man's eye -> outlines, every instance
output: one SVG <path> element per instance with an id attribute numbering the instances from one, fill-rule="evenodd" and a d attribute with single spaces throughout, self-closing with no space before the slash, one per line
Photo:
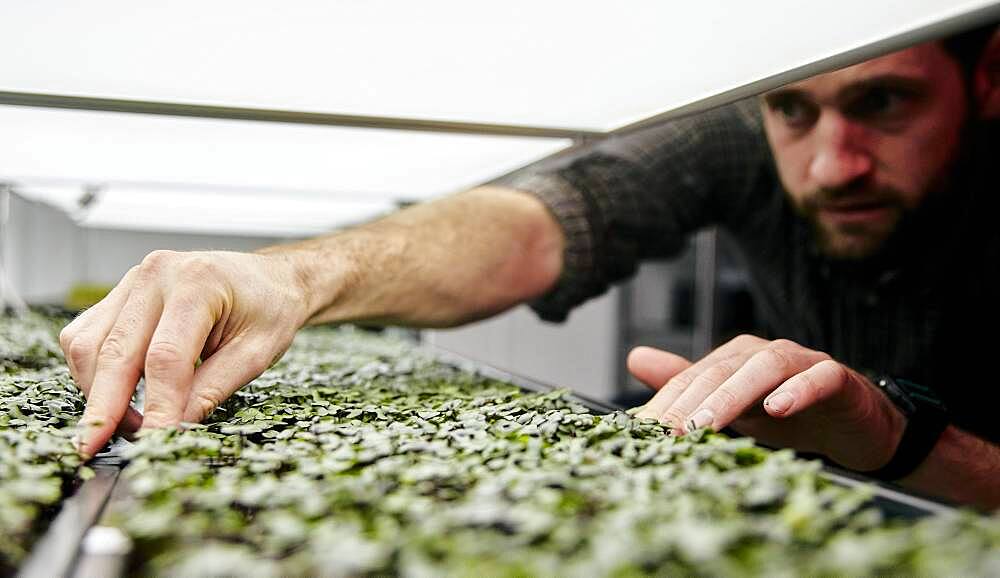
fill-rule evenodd
<path id="1" fill-rule="evenodd" d="M 853 102 L 848 108 L 848 113 L 859 118 L 891 118 L 901 113 L 908 101 L 907 95 L 891 89 L 873 89 L 868 91 Z"/>
<path id="2" fill-rule="evenodd" d="M 811 123 L 815 115 L 815 109 L 799 99 L 783 99 L 770 103 L 771 110 L 786 124 L 793 127 L 803 127 Z"/>

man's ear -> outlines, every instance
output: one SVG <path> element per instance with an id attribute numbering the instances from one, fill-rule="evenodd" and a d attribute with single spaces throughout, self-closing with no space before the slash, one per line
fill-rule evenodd
<path id="1" fill-rule="evenodd" d="M 982 119 L 1000 119 L 1000 26 L 998 26 L 980 57 L 973 74 L 973 87 L 977 116 Z"/>

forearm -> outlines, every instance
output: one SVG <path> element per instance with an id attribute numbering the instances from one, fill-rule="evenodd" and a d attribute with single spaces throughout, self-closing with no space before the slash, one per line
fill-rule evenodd
<path id="1" fill-rule="evenodd" d="M 292 262 L 305 289 L 311 313 L 308 323 L 357 321 L 423 326 L 451 326 L 488 316 L 545 292 L 557 279 L 562 263 L 563 235 L 557 223 L 540 201 L 525 193 L 502 188 L 484 187 L 406 209 L 379 220 L 347 231 L 294 244 L 269 248 L 263 252 L 284 257 Z"/>
<path id="2" fill-rule="evenodd" d="M 962 504 L 966 504 L 989 510 L 1000 508 L 1000 447 L 950 425 L 943 433 L 930 455 L 915 471 L 899 482 L 906 488 L 937 496 Z"/>

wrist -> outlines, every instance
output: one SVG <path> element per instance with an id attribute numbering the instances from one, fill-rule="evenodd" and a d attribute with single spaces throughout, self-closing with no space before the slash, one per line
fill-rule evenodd
<path id="1" fill-rule="evenodd" d="M 290 268 L 294 284 L 300 289 L 307 314 L 305 324 L 378 321 L 395 318 L 399 313 L 400 295 L 396 294 L 406 286 L 399 279 L 404 269 L 407 240 L 389 225 L 374 229 L 380 223 L 376 223 L 348 231 L 280 248 L 274 253 L 285 260 Z"/>
<path id="2" fill-rule="evenodd" d="M 942 434 L 948 426 L 949 418 L 946 408 L 931 388 L 926 387 L 901 379 L 894 379 L 888 376 L 881 376 L 875 380 L 875 384 L 896 409 L 905 423 L 901 434 L 894 444 L 895 448 L 888 460 L 878 468 L 863 472 L 871 477 L 887 481 L 895 481 L 910 475 L 923 463 L 933 450 Z"/>
<path id="3" fill-rule="evenodd" d="M 315 259 L 311 258 L 310 251 L 291 251 L 281 256 L 289 266 L 292 283 L 300 294 L 300 301 L 304 306 L 303 325 L 312 323 L 319 313 L 327 307 L 328 300 L 324 298 L 324 284 L 321 279 L 321 272 L 314 264 Z"/>
<path id="4" fill-rule="evenodd" d="M 890 461 L 895 453 L 906 427 L 906 416 L 877 387 L 877 378 L 847 368 L 852 382 L 847 389 L 849 393 L 837 407 L 839 412 L 829 417 L 833 426 L 825 428 L 817 440 L 817 446 L 806 450 L 823 455 L 845 468 L 860 472 L 877 470 Z"/>
<path id="5" fill-rule="evenodd" d="M 343 280 L 347 277 L 343 273 L 347 268 L 346 260 L 335 251 L 323 250 L 314 240 L 294 245 L 273 247 L 261 251 L 262 256 L 270 261 L 270 266 L 280 271 L 280 283 L 293 293 L 293 301 L 298 304 L 299 326 L 324 322 L 333 320 L 322 318 L 336 300 L 342 291 Z"/>

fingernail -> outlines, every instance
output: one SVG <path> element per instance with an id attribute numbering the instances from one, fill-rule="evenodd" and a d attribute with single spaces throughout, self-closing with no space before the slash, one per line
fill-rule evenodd
<path id="1" fill-rule="evenodd" d="M 78 455 L 85 460 L 89 460 L 94 455 L 86 447 L 85 443 L 81 434 L 76 434 L 71 438 L 71 442 Z"/>
<path id="2" fill-rule="evenodd" d="M 794 401 L 794 399 L 792 395 L 786 392 L 780 392 L 771 396 L 765 400 L 764 405 L 773 412 L 781 414 L 787 412 L 791 407 Z"/>
<path id="3" fill-rule="evenodd" d="M 705 408 L 698 411 L 689 418 L 686 429 L 690 432 L 704 427 L 709 426 L 713 423 L 715 417 L 714 413 L 711 409 Z"/>

